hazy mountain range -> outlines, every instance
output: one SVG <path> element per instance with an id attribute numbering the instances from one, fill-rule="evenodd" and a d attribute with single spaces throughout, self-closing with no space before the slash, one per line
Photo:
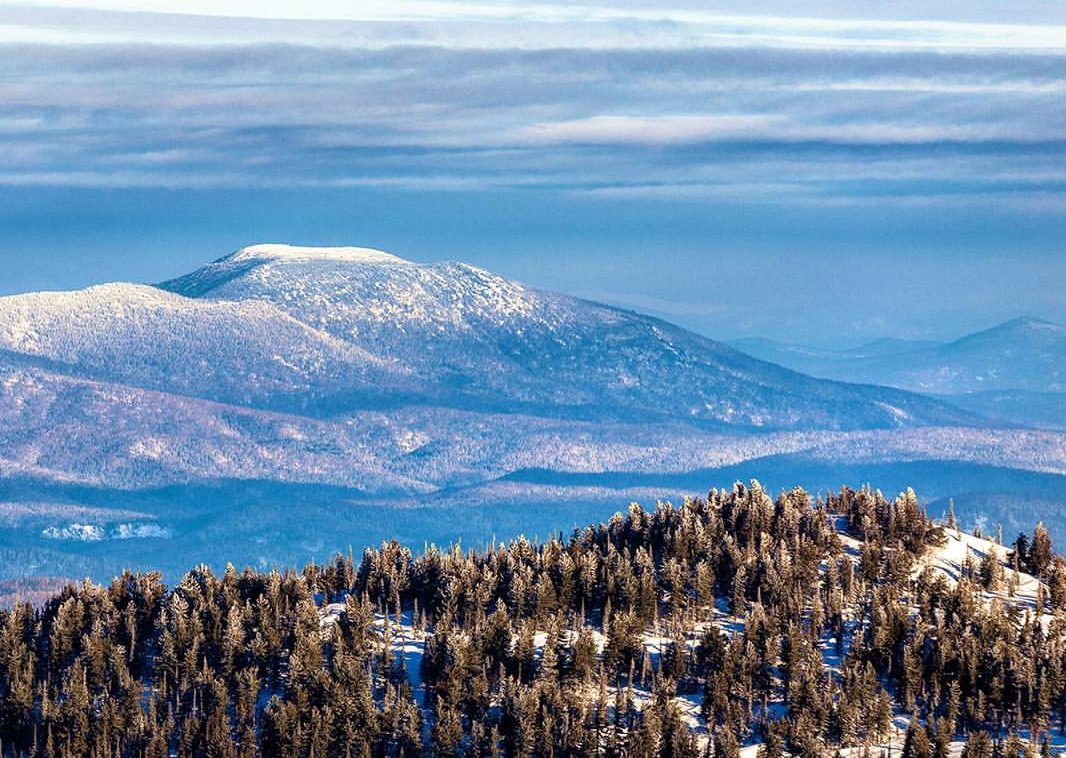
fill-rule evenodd
<path id="1" fill-rule="evenodd" d="M 12 566 L 0 580 L 28 574 L 101 575 L 125 564 L 178 570 L 200 561 L 295 562 L 396 534 L 411 542 L 558 529 L 603 516 L 651 493 L 696 491 L 756 475 L 772 486 L 804 484 L 814 489 L 868 480 L 920 485 L 932 497 L 957 496 L 961 513 L 1009 520 L 1016 507 L 1043 507 L 1052 523 L 1066 497 L 1066 435 L 988 412 L 987 403 L 957 403 L 972 386 L 1053 396 L 1062 389 L 1062 328 L 1026 320 L 946 346 L 888 342 L 828 355 L 751 340 L 732 347 L 647 316 L 551 292 L 535 290 L 464 263 L 418 265 L 372 249 L 258 245 L 156 286 L 112 283 L 77 291 L 0 297 L 0 565 Z M 841 369 L 830 381 L 793 370 L 828 375 L 825 366 Z"/>
<path id="2" fill-rule="evenodd" d="M 985 417 L 1027 426 L 1066 429 L 1066 327 L 1039 319 L 1022 317 L 948 343 L 896 340 L 879 340 L 857 348 L 836 351 L 818 349 L 760 339 L 732 340 L 731 345 L 753 356 L 815 376 L 848 382 L 875 383 L 935 396 Z"/>

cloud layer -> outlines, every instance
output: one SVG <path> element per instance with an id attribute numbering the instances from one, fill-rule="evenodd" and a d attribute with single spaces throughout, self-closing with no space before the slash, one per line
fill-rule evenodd
<path id="1" fill-rule="evenodd" d="M 10 185 L 205 187 L 280 186 L 369 186 L 450 189 L 522 188 L 647 197 L 747 197 L 756 202 L 859 203 L 872 199 L 977 204 L 1038 202 L 1049 209 L 1061 208 L 1066 174 L 1066 22 L 1038 3 L 1017 5 L 1006 20 L 992 4 L 926 4 L 920 17 L 906 4 L 893 6 L 891 18 L 857 17 L 848 5 L 810 4 L 801 16 L 782 6 L 757 17 L 729 5 L 621 3 L 329 3 L 256 5 L 256 18 L 247 17 L 247 2 L 126 3 L 106 0 L 57 6 L 0 5 L 0 136 L 5 152 L 0 181 Z"/>

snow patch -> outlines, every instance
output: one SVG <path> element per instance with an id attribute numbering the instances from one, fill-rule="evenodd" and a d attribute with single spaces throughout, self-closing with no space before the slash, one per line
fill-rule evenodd
<path id="1" fill-rule="evenodd" d="M 149 523 L 145 524 L 125 523 L 114 526 L 110 534 L 110 538 L 119 540 L 149 538 L 161 538 L 166 539 L 171 537 L 171 530 L 156 524 Z"/>
<path id="2" fill-rule="evenodd" d="M 103 527 L 87 524 L 71 523 L 64 527 L 48 527 L 41 531 L 42 537 L 47 539 L 71 541 L 92 542 L 104 540 L 105 533 Z"/>

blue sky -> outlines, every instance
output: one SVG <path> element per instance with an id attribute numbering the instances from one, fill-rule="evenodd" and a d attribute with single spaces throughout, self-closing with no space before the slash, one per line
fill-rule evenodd
<path id="1" fill-rule="evenodd" d="M 253 241 L 374 245 L 416 260 L 464 259 L 529 282 L 655 313 L 716 337 L 763 335 L 818 344 L 853 343 L 883 335 L 946 338 L 1021 314 L 1066 321 L 1066 4 L 1046 2 L 768 2 L 635 2 L 304 2 L 102 1 L 48 4 L 0 3 L 0 293 L 75 287 L 112 279 L 161 280 Z"/>

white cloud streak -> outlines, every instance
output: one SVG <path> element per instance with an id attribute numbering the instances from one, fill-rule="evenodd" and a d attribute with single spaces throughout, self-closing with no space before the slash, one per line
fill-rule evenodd
<path id="1" fill-rule="evenodd" d="M 752 13 L 746 4 L 604 3 L 435 2 L 424 0 L 365 0 L 355 3 L 332 0 L 251 3 L 246 0 L 90 0 L 86 2 L 5 3 L 6 15 L 25 22 L 0 26 L 0 41 L 24 41 L 28 35 L 41 42 L 53 34 L 56 41 L 126 42 L 160 40 L 175 43 L 305 42 L 311 33 L 318 42 L 342 47 L 349 45 L 421 43 L 480 47 L 552 48 L 571 45 L 587 48 L 612 48 L 621 42 L 656 47 L 743 45 L 828 48 L 893 48 L 1066 50 L 1066 13 L 1046 5 L 1035 22 L 1017 23 L 1016 18 L 1025 16 L 1025 2 L 1017 15 L 1004 14 L 995 24 L 966 19 L 967 4 L 956 3 L 955 17 L 886 18 L 873 16 L 854 3 L 812 4 L 805 14 Z"/>

